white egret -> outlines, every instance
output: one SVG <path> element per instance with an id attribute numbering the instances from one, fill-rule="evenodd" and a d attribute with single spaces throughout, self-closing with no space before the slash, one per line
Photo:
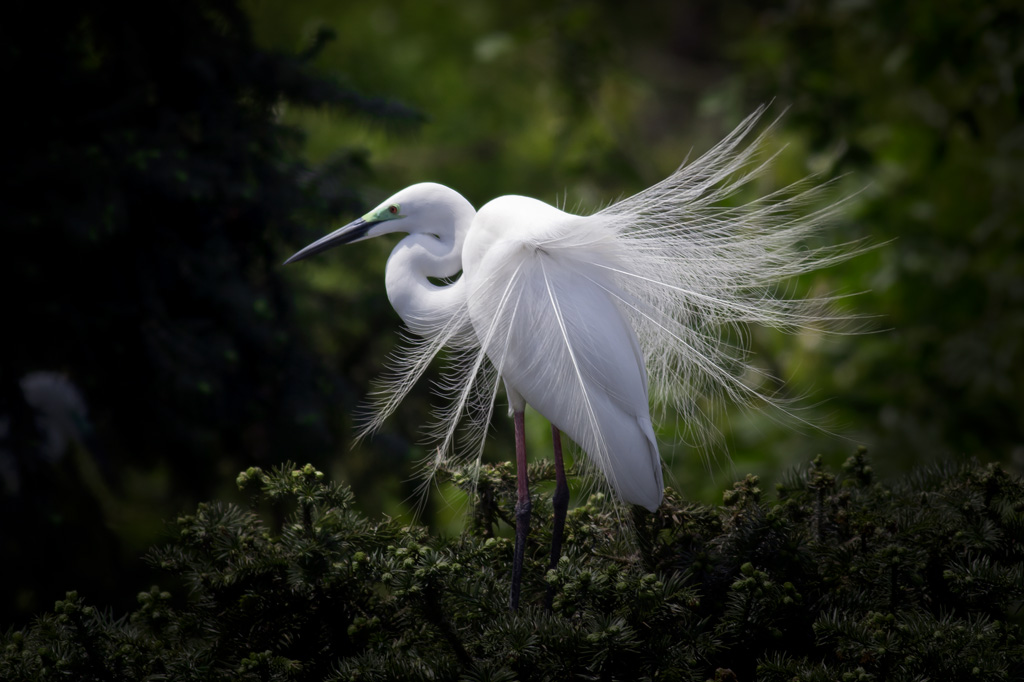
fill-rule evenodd
<path id="1" fill-rule="evenodd" d="M 758 142 L 742 144 L 764 109 L 759 109 L 714 148 L 652 187 L 589 216 L 573 215 L 531 198 L 504 195 L 476 210 L 458 192 L 436 183 L 408 186 L 362 217 L 302 249 L 286 262 L 297 261 L 336 246 L 395 232 L 408 233 L 395 247 L 387 262 L 385 284 L 391 304 L 416 337 L 392 369 L 366 432 L 375 429 L 403 398 L 441 347 L 455 354 L 455 373 L 443 384 L 449 402 L 438 418 L 432 471 L 453 452 L 457 424 L 469 422 L 474 446 L 470 455 L 478 461 L 499 386 L 503 382 L 514 421 L 518 488 L 511 607 L 516 609 L 530 509 L 524 440 L 524 409 L 528 403 L 552 423 L 556 463 L 555 532 L 551 563 L 557 562 L 568 499 L 559 432 L 564 432 L 581 448 L 620 500 L 656 510 L 663 496 L 662 468 L 650 411 L 651 402 L 675 409 L 696 423 L 703 417 L 694 399 L 710 390 L 738 398 L 762 397 L 740 375 L 750 371 L 742 351 L 727 343 L 723 329 L 752 322 L 790 329 L 829 320 L 823 299 L 788 299 L 774 294 L 779 281 L 847 258 L 852 251 L 841 247 L 802 251 L 804 238 L 820 228 L 828 211 L 800 215 L 814 188 L 800 187 L 733 207 L 721 206 L 766 165 L 756 160 Z"/>

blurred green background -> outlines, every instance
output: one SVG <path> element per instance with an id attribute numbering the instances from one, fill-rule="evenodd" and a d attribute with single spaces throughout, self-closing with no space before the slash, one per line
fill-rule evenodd
<path id="1" fill-rule="evenodd" d="M 781 155 L 756 189 L 767 192 L 811 174 L 834 183 L 833 198 L 854 195 L 826 239 L 833 243 L 865 238 L 879 248 L 797 284 L 806 291 L 862 293 L 843 302 L 847 313 L 872 316 L 873 333 L 858 336 L 786 335 L 752 329 L 753 361 L 787 380 L 786 396 L 800 397 L 800 416 L 824 429 L 747 407 L 717 406 L 722 443 L 709 459 L 676 441 L 673 422 L 661 427 L 670 483 L 690 498 L 715 501 L 736 474 L 759 473 L 767 483 L 819 452 L 835 463 L 864 443 L 882 474 L 905 471 L 917 464 L 971 456 L 1024 466 L 1024 119 L 1024 10 L 1015 2 L 897 3 L 850 1 L 676 3 L 402 1 L 373 3 L 226 1 L 147 4 L 86 1 L 60 12 L 19 0 L 0 30 L 8 120 L 0 215 L 6 318 L 0 374 L 0 531 L 5 568 L 0 623 L 18 623 L 75 587 L 90 601 L 124 609 L 153 578 L 139 556 L 162 536 L 164 522 L 203 499 L 235 497 L 234 474 L 247 466 L 307 460 L 353 486 L 364 510 L 412 519 L 420 426 L 428 421 L 430 390 L 425 381 L 376 438 L 353 445 L 354 413 L 398 340 L 399 321 L 386 301 L 382 269 L 396 238 L 361 243 L 288 268 L 280 265 L 292 252 L 415 181 L 449 184 L 478 206 L 499 194 L 522 194 L 589 212 L 650 185 L 709 147 L 761 103 L 772 102 L 767 119 L 785 113 L 769 143 Z M 457 532 L 463 506 L 434 496 L 420 518 L 442 532 Z M 499 415 L 487 448 L 490 460 L 511 458 L 511 425 Z M 531 452 L 548 455 L 548 425 L 528 418 Z"/>

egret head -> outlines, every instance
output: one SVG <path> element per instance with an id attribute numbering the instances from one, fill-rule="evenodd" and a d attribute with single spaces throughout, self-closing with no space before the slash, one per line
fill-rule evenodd
<path id="1" fill-rule="evenodd" d="M 420 183 L 403 189 L 363 216 L 307 246 L 288 259 L 285 264 L 301 260 L 336 246 L 355 242 L 390 233 L 424 233 L 439 237 L 454 230 L 465 211 L 471 216 L 474 210 L 467 200 L 450 188 L 434 183 Z"/>

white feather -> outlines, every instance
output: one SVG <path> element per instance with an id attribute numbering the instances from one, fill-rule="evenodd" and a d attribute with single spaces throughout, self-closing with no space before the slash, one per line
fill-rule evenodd
<path id="1" fill-rule="evenodd" d="M 849 245 L 804 251 L 804 241 L 823 227 L 835 207 L 807 213 L 818 188 L 800 184 L 738 206 L 723 206 L 770 162 L 756 161 L 762 137 L 744 144 L 764 109 L 759 109 L 710 151 L 652 187 L 590 216 L 576 216 L 526 197 L 500 197 L 475 214 L 462 196 L 440 185 L 423 184 L 404 189 L 381 206 L 400 205 L 405 216 L 374 230 L 410 232 L 389 258 L 386 283 L 392 303 L 415 335 L 398 355 L 375 396 L 374 408 L 361 436 L 378 428 L 444 347 L 449 349 L 450 368 L 438 387 L 444 401 L 431 431 L 435 441 L 427 475 L 459 452 L 467 461 L 478 462 L 502 379 L 514 410 L 530 404 L 580 446 L 620 499 L 654 509 L 660 502 L 664 482 L 650 412 L 651 404 L 682 413 L 699 439 L 709 425 L 697 399 L 710 393 L 742 401 L 771 400 L 742 379 L 751 370 L 743 348 L 730 345 L 731 331 L 751 323 L 785 329 L 834 325 L 840 319 L 830 312 L 831 299 L 789 299 L 776 293 L 784 280 L 843 260 L 858 252 Z M 461 266 L 463 276 L 447 286 L 435 286 L 426 277 L 454 277 Z M 469 447 L 456 448 L 460 423 L 468 425 Z"/>

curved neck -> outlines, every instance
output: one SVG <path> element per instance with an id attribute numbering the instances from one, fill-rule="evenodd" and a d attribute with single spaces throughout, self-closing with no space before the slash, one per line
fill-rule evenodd
<path id="1" fill-rule="evenodd" d="M 448 284 L 436 284 L 429 278 L 444 279 L 458 275 L 462 269 L 462 247 L 476 211 L 467 201 L 459 197 L 465 203 L 452 206 L 451 221 L 425 226 L 401 240 L 392 252 L 387 263 L 385 277 L 386 290 L 392 306 L 412 332 L 423 337 L 431 337 L 441 333 L 452 318 L 465 303 L 464 277 Z"/>

